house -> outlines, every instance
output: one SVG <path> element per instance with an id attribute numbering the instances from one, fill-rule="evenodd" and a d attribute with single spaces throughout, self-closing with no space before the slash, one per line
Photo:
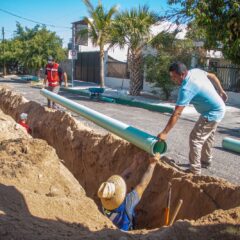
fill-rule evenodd
<path id="1" fill-rule="evenodd" d="M 86 23 L 83 21 L 78 21 L 73 23 L 74 29 L 76 30 L 74 39 L 76 43 L 78 54 L 78 58 L 75 62 L 74 70 L 75 74 L 74 79 L 90 82 L 99 83 L 99 72 L 100 68 L 99 59 L 99 48 L 92 45 L 91 39 L 84 38 L 84 39 L 79 38 L 78 31 L 87 27 Z M 128 47 L 120 48 L 117 45 L 109 49 L 109 45 L 105 45 L 105 56 L 104 60 L 105 68 L 105 85 L 111 87 L 128 89 L 130 80 L 127 65 L 127 57 Z M 238 88 L 238 83 L 233 80 L 237 78 L 237 74 L 238 69 L 227 72 L 224 68 L 232 68 L 232 65 L 226 63 L 220 50 L 211 50 L 206 52 L 205 60 L 206 69 L 213 69 L 214 66 L 218 66 L 216 73 L 222 81 L 225 89 Z M 162 31 L 166 30 L 171 32 L 175 30 L 177 26 L 169 22 L 165 21 L 166 22 L 158 22 L 151 27 L 151 33 L 153 37 Z M 187 29 L 185 25 L 180 26 L 180 31 L 176 37 L 179 39 L 183 39 L 186 35 Z M 144 92 L 153 90 L 153 85 L 144 80 L 143 87 Z M 198 55 L 193 53 L 191 66 L 194 67 L 198 66 Z M 195 43 L 195 47 L 202 47 L 204 43 L 200 41 Z M 153 54 L 154 54 L 154 49 L 148 47 L 147 52 Z M 225 66 L 221 68 L 221 70 L 219 66 Z"/>
<path id="2" fill-rule="evenodd" d="M 78 32 L 87 27 L 86 23 L 82 20 L 72 23 L 74 31 L 73 34 L 74 43 L 76 43 L 76 48 L 75 48 L 78 52 L 78 59 L 74 61 L 74 67 L 75 73 L 74 79 L 99 83 L 99 75 L 95 72 L 94 74 L 90 74 L 93 69 L 97 69 L 99 72 L 99 59 L 98 55 L 99 49 L 97 46 L 92 45 L 91 39 L 80 39 Z M 105 82 L 106 86 L 125 88 L 129 88 L 129 74 L 127 68 L 127 57 L 128 47 L 121 48 L 117 46 L 115 46 L 109 49 L 109 45 L 105 45 L 105 56 L 104 60 L 105 68 Z M 151 31 L 152 36 L 156 35 L 163 30 L 174 31 L 177 26 L 172 24 L 169 22 L 159 22 L 152 26 Z M 184 38 L 186 31 L 186 26 L 182 26 L 182 31 L 178 34 L 177 38 Z M 92 77 L 88 77 L 88 75 L 92 75 Z"/>

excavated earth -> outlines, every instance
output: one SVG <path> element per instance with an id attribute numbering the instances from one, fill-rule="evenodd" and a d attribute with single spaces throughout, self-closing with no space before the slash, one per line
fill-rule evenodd
<path id="1" fill-rule="evenodd" d="M 18 240 L 23 239 L 153 239 L 192 239 L 196 240 L 215 239 L 240 239 L 240 186 L 232 184 L 222 179 L 204 176 L 197 176 L 183 173 L 175 166 L 171 165 L 167 158 L 163 158 L 156 168 L 152 179 L 137 209 L 137 230 L 127 233 L 121 232 L 99 211 L 100 204 L 96 194 L 99 184 L 113 174 L 119 174 L 137 157 L 143 162 L 137 167 L 133 176 L 127 179 L 127 185 L 129 191 L 138 183 L 148 164 L 148 154 L 129 143 L 111 134 L 101 135 L 88 128 L 76 120 L 68 113 L 61 111 L 48 109 L 35 102 L 28 101 L 23 97 L 6 88 L 0 87 L 0 230 L 0 239 Z M 171 214 L 176 207 L 179 199 L 183 199 L 183 204 L 176 221 L 171 227 L 164 227 L 164 209 L 166 205 L 168 182 L 172 184 Z M 30 118 L 28 122 L 33 131 L 32 136 L 26 133 L 25 129 L 15 127 L 21 112 L 27 112 Z"/>

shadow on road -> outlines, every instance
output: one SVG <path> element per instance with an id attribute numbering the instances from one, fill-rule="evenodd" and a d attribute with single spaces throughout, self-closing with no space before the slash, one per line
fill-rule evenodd
<path id="1" fill-rule="evenodd" d="M 233 137 L 240 138 L 240 127 L 238 128 L 234 127 L 236 128 L 228 128 L 220 126 L 218 126 L 218 131 L 219 133 L 227 135 Z"/>
<path id="2" fill-rule="evenodd" d="M 221 147 L 213 147 L 216 149 L 221 150 L 221 151 L 230 153 L 237 156 L 240 156 L 240 153 L 239 153 L 225 149 Z"/>

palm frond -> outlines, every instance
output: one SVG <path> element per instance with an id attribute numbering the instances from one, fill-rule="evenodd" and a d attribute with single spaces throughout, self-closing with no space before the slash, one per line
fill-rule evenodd
<path id="1" fill-rule="evenodd" d="M 115 31 L 114 35 L 113 40 L 118 42 L 119 45 L 127 44 L 130 48 L 135 48 L 136 50 L 143 47 L 148 40 L 149 40 L 151 36 L 150 32 L 150 28 L 156 21 L 157 23 L 157 15 L 153 12 L 149 11 L 149 9 L 147 5 L 143 5 L 145 6 L 140 6 L 137 8 L 133 8 L 129 10 L 126 10 L 122 12 L 117 15 L 113 24 L 114 26 Z"/>
<path id="2" fill-rule="evenodd" d="M 86 6 L 89 12 L 90 13 L 94 11 L 94 7 L 93 6 L 89 0 L 82 0 L 83 2 Z"/>

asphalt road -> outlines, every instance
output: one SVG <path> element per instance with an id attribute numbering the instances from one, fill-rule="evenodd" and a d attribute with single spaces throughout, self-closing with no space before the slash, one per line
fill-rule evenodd
<path id="1" fill-rule="evenodd" d="M 224 150 L 221 146 L 222 141 L 224 137 L 233 137 L 240 138 L 240 107 L 232 106 L 230 102 L 227 106 L 227 111 L 224 120 L 220 123 L 215 136 L 215 143 L 213 151 L 214 156 L 212 168 L 208 169 L 203 169 L 202 174 L 212 176 L 223 178 L 235 184 L 240 184 L 240 154 Z M 66 92 L 60 92 L 60 94 L 81 104 L 104 114 L 154 135 L 157 135 L 165 126 L 169 118 L 170 114 L 163 114 L 139 108 L 103 102 L 91 101 L 85 98 Z M 194 110 L 191 106 L 186 111 L 178 122 L 174 129 L 171 131 L 167 140 L 168 146 L 168 151 L 167 156 L 175 160 L 176 163 L 183 167 L 187 167 L 188 161 L 188 153 L 189 149 L 188 144 L 188 137 L 199 115 Z M 35 101 L 43 105 L 46 105 L 46 99 L 39 94 L 39 89 L 31 87 L 29 83 L 23 83 L 10 80 L 0 79 L 0 85 L 8 85 L 24 96 L 29 100 Z M 106 134 L 105 130 L 73 113 L 72 115 L 89 127 L 102 134 Z"/>

